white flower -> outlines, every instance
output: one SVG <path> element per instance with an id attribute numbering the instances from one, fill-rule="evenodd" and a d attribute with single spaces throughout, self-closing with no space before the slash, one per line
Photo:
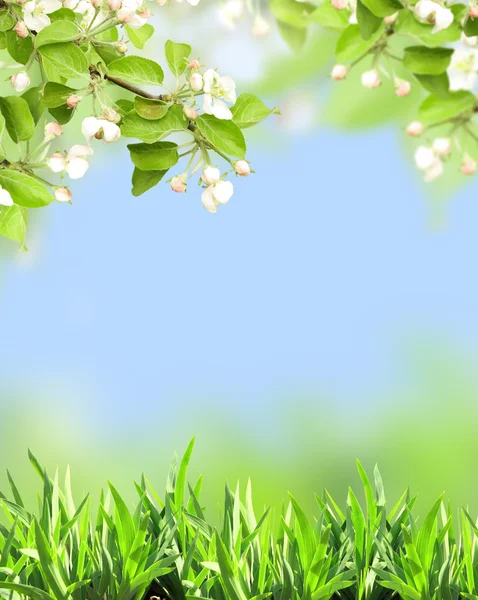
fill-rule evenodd
<path id="1" fill-rule="evenodd" d="M 381 83 L 380 77 L 378 72 L 376 69 L 372 69 L 361 74 L 361 82 L 364 87 L 372 89 L 378 87 Z"/>
<path id="2" fill-rule="evenodd" d="M 5 206 L 11 206 L 13 205 L 13 201 L 12 197 L 8 191 L 4 189 L 0 186 L 0 205 Z"/>
<path id="3" fill-rule="evenodd" d="M 182 193 L 186 192 L 187 187 L 186 182 L 184 178 L 184 175 L 177 175 L 172 178 L 171 183 L 171 189 L 176 192 L 178 193 Z"/>
<path id="4" fill-rule="evenodd" d="M 118 19 L 122 22 L 127 23 L 131 28 L 138 29 L 147 23 L 147 19 L 137 13 L 140 9 L 142 5 L 142 0 L 122 0 L 120 10 L 117 11 L 116 15 Z"/>
<path id="5" fill-rule="evenodd" d="M 64 187 L 59 187 L 55 189 L 54 193 L 55 197 L 58 202 L 70 202 L 72 195 L 71 191 L 68 188 Z"/>
<path id="6" fill-rule="evenodd" d="M 409 81 L 404 80 L 397 78 L 395 78 L 395 92 L 396 96 L 400 97 L 404 97 L 408 95 L 410 93 L 411 89 L 411 85 Z"/>
<path id="7" fill-rule="evenodd" d="M 441 157 L 447 156 L 451 151 L 451 143 L 449 138 L 437 138 L 433 141 L 432 148 L 435 154 Z"/>
<path id="8" fill-rule="evenodd" d="M 56 173 L 66 171 L 71 179 L 78 179 L 84 176 L 89 167 L 88 156 L 94 153 L 91 147 L 84 145 L 74 145 L 68 153 L 66 157 L 60 153 L 56 153 L 51 156 L 48 163 L 49 168 Z"/>
<path id="9" fill-rule="evenodd" d="M 189 79 L 189 83 L 192 90 L 196 92 L 198 92 L 202 90 L 204 84 L 202 75 L 199 73 L 194 73 Z"/>
<path id="10" fill-rule="evenodd" d="M 38 32 L 50 24 L 50 19 L 47 15 L 62 8 L 62 3 L 58 0 L 30 0 L 23 5 L 24 15 L 24 22 L 29 29 Z"/>
<path id="11" fill-rule="evenodd" d="M 219 204 L 226 204 L 233 195 L 233 184 L 229 181 L 224 181 L 220 180 L 210 186 L 202 193 L 202 202 L 204 207 L 211 213 L 216 213 Z"/>
<path id="12" fill-rule="evenodd" d="M 433 163 L 425 172 L 424 175 L 424 181 L 428 183 L 433 181 L 442 175 L 444 169 L 443 164 L 441 160 L 436 157 Z"/>
<path id="13" fill-rule="evenodd" d="M 346 65 L 340 64 L 336 64 L 333 68 L 331 72 L 331 78 L 336 81 L 338 81 L 342 80 L 346 78 L 348 72 L 348 68 Z"/>
<path id="14" fill-rule="evenodd" d="M 192 6 L 196 6 L 198 5 L 200 0 L 187 0 L 188 3 Z M 180 4 L 184 1 L 182 0 L 177 0 L 175 1 Z"/>
<path id="15" fill-rule="evenodd" d="M 431 0 L 419 0 L 415 6 L 415 13 L 420 21 L 434 23 L 432 33 L 436 33 L 450 26 L 453 22 L 454 16 L 451 10 Z"/>
<path id="16" fill-rule="evenodd" d="M 239 160 L 234 163 L 234 168 L 236 173 L 240 176 L 247 176 L 249 175 L 251 171 L 250 166 L 248 162 L 244 160 Z"/>
<path id="17" fill-rule="evenodd" d="M 408 125 L 406 129 L 406 133 L 411 137 L 419 137 L 424 131 L 424 125 L 419 121 L 413 121 Z"/>
<path id="18" fill-rule="evenodd" d="M 244 0 L 226 0 L 226 2 L 220 7 L 219 12 L 221 19 L 225 25 L 231 28 L 234 28 L 235 22 L 239 20 L 243 15 L 244 11 Z"/>
<path id="19" fill-rule="evenodd" d="M 478 71 L 478 50 L 459 48 L 457 48 L 453 53 L 450 65 L 448 69 L 448 73 L 450 82 L 450 91 L 465 90 L 472 90 L 474 87 L 476 82 Z"/>
<path id="20" fill-rule="evenodd" d="M 10 80 L 12 86 L 17 92 L 21 92 L 28 88 L 30 84 L 30 80 L 26 72 L 20 72 L 13 75 Z"/>
<path id="21" fill-rule="evenodd" d="M 425 146 L 419 146 L 415 153 L 415 162 L 417 167 L 424 172 L 424 182 L 430 182 L 438 178 L 443 172 L 443 163 L 432 148 Z"/>
<path id="22" fill-rule="evenodd" d="M 475 173 L 477 169 L 478 166 L 476 161 L 472 159 L 469 155 L 465 154 L 463 157 L 463 161 L 460 168 L 461 173 L 465 175 L 471 175 Z"/>
<path id="23" fill-rule="evenodd" d="M 220 180 L 220 172 L 218 168 L 210 166 L 207 166 L 203 171 L 201 175 L 201 180 L 208 185 L 212 185 L 216 183 Z"/>
<path id="24" fill-rule="evenodd" d="M 82 123 L 82 132 L 86 139 L 88 144 L 89 144 L 94 136 L 100 139 L 104 139 L 105 142 L 109 143 L 117 141 L 120 138 L 121 132 L 120 128 L 114 123 L 103 119 L 99 119 L 95 117 L 86 117 Z"/>
<path id="25" fill-rule="evenodd" d="M 230 110 L 222 99 L 234 104 L 236 100 L 235 84 L 231 77 L 225 76 L 221 77 L 215 70 L 210 69 L 205 72 L 203 78 L 204 84 L 203 88 L 205 93 L 203 105 L 203 109 L 206 114 L 214 115 L 219 119 L 229 120 L 233 118 Z"/>
<path id="26" fill-rule="evenodd" d="M 464 34 L 466 33 L 462 33 L 461 36 L 460 41 L 465 45 L 469 47 L 473 47 L 477 46 L 478 42 L 478 36 L 473 36 L 469 37 Z"/>

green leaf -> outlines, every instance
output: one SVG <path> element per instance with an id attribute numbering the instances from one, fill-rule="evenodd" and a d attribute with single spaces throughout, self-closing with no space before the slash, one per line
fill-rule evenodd
<path id="1" fill-rule="evenodd" d="M 307 40 L 307 36 L 308 32 L 307 28 L 298 28 L 294 26 L 287 23 L 281 21 L 277 21 L 277 23 L 280 35 L 287 44 L 294 52 L 298 52 L 305 44 Z"/>
<path id="2" fill-rule="evenodd" d="M 403 10 L 399 12 L 399 17 L 394 26 L 395 31 L 403 35 L 408 35 L 417 39 L 426 45 L 432 47 L 436 47 L 446 43 L 456 41 L 460 38 L 461 30 L 459 23 L 460 19 L 456 19 L 449 27 L 436 33 L 432 33 L 434 25 L 426 23 L 422 23 L 417 20 L 412 11 L 407 10 Z M 456 12 L 458 5 L 451 7 L 452 12 Z"/>
<path id="3" fill-rule="evenodd" d="M 453 49 L 449 48 L 429 48 L 422 46 L 412 46 L 406 48 L 403 62 L 404 66 L 412 72 L 417 74 L 434 75 L 439 75 L 446 71 L 450 63 Z"/>
<path id="4" fill-rule="evenodd" d="M 469 16 L 467 17 L 464 27 L 464 32 L 467 37 L 473 37 L 478 35 L 478 18 L 473 18 Z"/>
<path id="5" fill-rule="evenodd" d="M 135 84 L 150 85 L 160 85 L 165 77 L 162 69 L 159 64 L 149 59 L 136 56 L 127 56 L 111 62 L 108 66 L 108 74 L 113 77 Z"/>
<path id="6" fill-rule="evenodd" d="M 70 42 L 79 37 L 79 29 L 76 24 L 68 21 L 56 21 L 43 29 L 38 33 L 35 39 L 35 47 L 38 48 L 45 45 L 66 42 Z"/>
<path id="7" fill-rule="evenodd" d="M 143 49 L 145 44 L 154 33 L 154 28 L 151 24 L 147 23 L 138 29 L 134 29 L 127 25 L 125 26 L 125 30 L 131 43 L 138 49 Z"/>
<path id="8" fill-rule="evenodd" d="M 177 76 L 181 75 L 185 70 L 188 64 L 188 57 L 190 56 L 192 49 L 190 45 L 182 43 L 177 43 L 167 39 L 165 46 L 165 54 L 168 65 L 172 73 Z"/>
<path id="9" fill-rule="evenodd" d="M 154 170 L 146 171 L 135 167 L 132 177 L 132 194 L 137 197 L 141 195 L 158 184 L 167 172 L 167 170 Z"/>
<path id="10" fill-rule="evenodd" d="M 72 43 L 55 43 L 42 46 L 39 50 L 46 68 L 54 69 L 56 73 L 68 79 L 74 79 L 87 76 L 88 70 L 88 61 L 86 55 L 79 47 Z"/>
<path id="11" fill-rule="evenodd" d="M 259 98 L 252 94 L 240 94 L 232 108 L 233 120 L 241 129 L 254 126 L 273 114 L 280 114 L 278 108 L 269 109 Z"/>
<path id="12" fill-rule="evenodd" d="M 49 107 L 48 111 L 53 118 L 61 125 L 67 124 L 70 121 L 74 114 L 76 109 L 69 107 L 66 105 L 56 107 L 50 108 Z"/>
<path id="13" fill-rule="evenodd" d="M 20 97 L 14 96 L 7 96 L 0 99 L 0 110 L 5 119 L 7 131 L 14 142 L 25 141 L 32 138 L 35 130 L 35 123 L 26 100 Z"/>
<path id="14" fill-rule="evenodd" d="M 362 0 L 363 4 L 377 17 L 383 18 L 387 16 L 391 15 L 404 7 L 398 0 Z"/>
<path id="15" fill-rule="evenodd" d="M 0 32 L 5 32 L 13 28 L 16 22 L 14 18 L 11 13 L 7 10 L 0 10 Z"/>
<path id="16" fill-rule="evenodd" d="M 217 148 L 220 151 L 229 156 L 244 158 L 246 151 L 246 145 L 244 137 L 240 129 L 233 121 L 225 120 L 221 120 L 211 115 L 202 115 L 196 119 L 196 125 L 203 136 L 212 144 L 213 148 Z"/>
<path id="17" fill-rule="evenodd" d="M 66 104 L 67 98 L 78 91 L 75 89 L 59 83 L 55 82 L 47 82 L 44 88 L 43 95 L 43 104 L 48 108 L 55 108 Z"/>
<path id="18" fill-rule="evenodd" d="M 367 40 L 379 29 L 383 22 L 383 18 L 378 17 L 374 15 L 371 11 L 361 0 L 357 0 L 357 18 L 360 29 L 361 37 L 365 40 Z"/>
<path id="19" fill-rule="evenodd" d="M 139 169 L 145 171 L 162 171 L 167 170 L 178 162 L 177 144 L 170 142 L 156 142 L 152 144 L 141 143 L 135 144 L 131 144 L 127 146 L 130 152 L 132 163 Z"/>
<path id="20" fill-rule="evenodd" d="M 425 90 L 443 99 L 449 95 L 449 79 L 448 74 L 445 72 L 439 75 L 421 75 L 415 74 L 416 78 Z"/>
<path id="21" fill-rule="evenodd" d="M 26 64 L 28 61 L 33 51 L 33 46 L 32 37 L 30 36 L 23 38 L 19 37 L 16 32 L 12 31 L 6 32 L 7 50 L 11 57 L 17 62 L 21 64 Z"/>
<path id="22" fill-rule="evenodd" d="M 475 106 L 476 100 L 473 94 L 467 91 L 457 91 L 455 92 L 450 92 L 446 98 L 441 98 L 434 95 L 430 95 L 424 100 L 419 109 L 419 115 L 421 119 L 427 122 L 437 122 L 451 119 L 465 113 L 471 112 Z"/>
<path id="23" fill-rule="evenodd" d="M 114 46 L 107 46 L 99 44 L 92 42 L 93 49 L 101 60 L 107 65 L 119 59 L 122 55 L 117 50 Z"/>
<path id="24" fill-rule="evenodd" d="M 27 231 L 28 217 L 26 209 L 20 206 L 14 205 L 12 206 L 3 206 L 0 212 L 0 235 L 19 243 L 23 249 Z"/>
<path id="25" fill-rule="evenodd" d="M 326 0 L 321 4 L 311 13 L 310 18 L 321 26 L 334 31 L 341 31 L 348 27 L 349 23 L 350 12 L 347 10 L 338 10 L 333 7 L 330 1 Z"/>
<path id="26" fill-rule="evenodd" d="M 26 101 L 29 107 L 30 112 L 36 125 L 38 123 L 45 110 L 45 106 L 42 99 L 41 92 L 41 87 L 31 87 L 23 93 L 21 97 Z"/>
<path id="27" fill-rule="evenodd" d="M 371 48 L 383 31 L 383 27 L 380 27 L 367 41 L 362 38 L 359 25 L 349 25 L 343 32 L 337 41 L 336 50 L 336 57 L 338 62 L 348 62 L 353 61 L 365 54 Z"/>
<path id="28" fill-rule="evenodd" d="M 315 8 L 313 4 L 306 2 L 298 2 L 295 0 L 270 0 L 269 4 L 269 8 L 274 16 L 279 20 L 298 28 L 306 28 L 310 22 L 309 16 Z"/>
<path id="29" fill-rule="evenodd" d="M 29 585 L 22 584 L 4 581 L 0 582 L 0 589 L 13 590 L 26 597 L 32 598 L 32 600 L 56 600 L 56 599 L 43 590 Z"/>
<path id="30" fill-rule="evenodd" d="M 147 99 L 139 96 L 135 97 L 134 107 L 138 115 L 143 118 L 149 120 L 155 120 L 160 119 L 165 116 L 168 111 L 170 105 L 164 102 L 165 101 Z"/>
<path id="31" fill-rule="evenodd" d="M 53 202 L 54 198 L 49 192 L 45 186 L 29 175 L 9 169 L 0 169 L 0 185 L 10 193 L 15 203 L 26 208 L 38 208 L 46 206 Z"/>
<path id="32" fill-rule="evenodd" d="M 172 133 L 186 130 L 187 124 L 187 120 L 180 106 L 172 106 L 164 117 L 158 120 L 153 121 L 147 120 L 134 113 L 129 113 L 125 115 L 120 124 L 122 135 L 126 137 L 139 139 L 147 143 L 152 143 L 166 137 Z"/>
<path id="33" fill-rule="evenodd" d="M 63 21 L 75 22 L 76 14 L 72 9 L 62 8 L 49 14 L 50 21 L 53 23 L 57 21 Z"/>

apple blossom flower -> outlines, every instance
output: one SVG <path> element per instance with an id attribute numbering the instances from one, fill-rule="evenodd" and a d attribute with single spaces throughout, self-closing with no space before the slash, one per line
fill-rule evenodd
<path id="1" fill-rule="evenodd" d="M 187 0 L 188 3 L 192 6 L 196 6 L 198 5 L 200 0 Z M 184 1 L 182 0 L 177 0 L 175 1 L 180 4 Z"/>
<path id="2" fill-rule="evenodd" d="M 167 4 L 168 0 L 155 0 L 155 1 L 158 6 L 163 6 Z"/>
<path id="3" fill-rule="evenodd" d="M 13 205 L 14 203 L 11 194 L 0 186 L 0 205 L 3 206 L 8 207 Z"/>
<path id="4" fill-rule="evenodd" d="M 442 161 L 438 158 L 436 158 L 432 165 L 425 171 L 424 176 L 424 181 L 428 183 L 433 181 L 442 175 L 444 169 Z"/>
<path id="5" fill-rule="evenodd" d="M 443 172 L 443 163 L 432 148 L 427 146 L 419 146 L 415 153 L 415 162 L 418 169 L 424 171 L 424 182 L 431 182 L 440 176 Z"/>
<path id="6" fill-rule="evenodd" d="M 234 163 L 234 169 L 237 174 L 244 177 L 249 175 L 251 171 L 250 166 L 248 162 L 244 160 L 239 160 Z"/>
<path id="7" fill-rule="evenodd" d="M 215 183 L 220 180 L 220 172 L 218 168 L 210 166 L 207 166 L 203 171 L 201 175 L 201 180 L 207 185 L 211 185 Z"/>
<path id="8" fill-rule="evenodd" d="M 24 17 L 24 21 L 28 29 L 38 32 L 40 31 L 50 24 L 50 19 L 47 15 L 62 8 L 62 3 L 58 0 L 30 0 L 23 5 Z"/>
<path id="9" fill-rule="evenodd" d="M 216 213 L 219 204 L 227 204 L 233 194 L 233 184 L 229 181 L 219 180 L 208 186 L 206 190 L 203 193 L 201 198 L 203 206 L 211 213 Z"/>
<path id="10" fill-rule="evenodd" d="M 61 135 L 62 133 L 62 128 L 60 124 L 56 122 L 50 122 L 45 125 L 44 130 L 44 134 L 46 138 L 48 138 L 52 139 Z"/>
<path id="11" fill-rule="evenodd" d="M 336 64 L 333 68 L 331 72 L 331 78 L 336 81 L 339 81 L 345 79 L 347 75 L 348 71 L 348 67 L 345 65 L 340 64 Z"/>
<path id="12" fill-rule="evenodd" d="M 362 73 L 361 78 L 361 82 L 364 87 L 372 89 L 378 87 L 381 83 L 380 77 L 377 69 L 373 69 Z"/>
<path id="13" fill-rule="evenodd" d="M 389 25 L 394 24 L 397 19 L 399 14 L 400 13 L 396 12 L 391 15 L 389 15 L 384 18 L 384 22 Z"/>
<path id="14" fill-rule="evenodd" d="M 413 121 L 408 125 L 406 129 L 406 133 L 411 137 L 419 137 L 424 131 L 424 125 L 419 121 Z"/>
<path id="15" fill-rule="evenodd" d="M 58 202 L 70 202 L 72 197 L 72 193 L 71 192 L 68 188 L 64 187 L 57 187 L 54 191 L 54 193 L 55 197 Z"/>
<path id="16" fill-rule="evenodd" d="M 435 154 L 441 157 L 447 156 L 451 151 L 451 143 L 449 138 L 437 138 L 433 141 L 432 148 Z"/>
<path id="17" fill-rule="evenodd" d="M 453 24 L 454 16 L 451 10 L 432 0 L 419 0 L 415 6 L 415 14 L 421 22 L 425 22 L 434 23 L 434 27 L 431 33 L 437 33 Z"/>
<path id="18" fill-rule="evenodd" d="M 466 90 L 470 91 L 475 87 L 478 71 L 478 50 L 472 49 L 456 48 L 453 53 L 448 71 L 451 91 Z"/>
<path id="19" fill-rule="evenodd" d="M 203 76 L 204 86 L 204 93 L 203 109 L 205 113 L 213 115 L 220 119 L 228 120 L 232 119 L 232 113 L 223 100 L 234 104 L 236 100 L 235 84 L 232 78 L 228 76 L 220 76 L 214 69 L 208 69 Z"/>
<path id="20" fill-rule="evenodd" d="M 122 41 L 118 41 L 116 45 L 116 50 L 121 53 L 125 53 L 128 51 L 128 47 L 125 41 L 120 40 Z"/>
<path id="21" fill-rule="evenodd" d="M 171 180 L 171 188 L 174 192 L 181 193 L 185 192 L 187 187 L 186 182 L 184 178 L 184 175 L 175 175 Z"/>
<path id="22" fill-rule="evenodd" d="M 343 10 L 347 8 L 348 8 L 349 4 L 348 0 L 331 0 L 331 3 L 332 7 L 338 10 Z"/>
<path id="23" fill-rule="evenodd" d="M 13 29 L 17 34 L 20 38 L 25 38 L 29 35 L 29 31 L 24 21 L 18 21 Z"/>
<path id="24" fill-rule="evenodd" d="M 478 36 L 466 36 L 464 32 L 462 32 L 460 40 L 463 44 L 469 47 L 476 47 L 478 43 Z"/>
<path id="25" fill-rule="evenodd" d="M 254 36 L 259 37 L 264 37 L 269 34 L 270 30 L 271 30 L 271 26 L 267 20 L 263 18 L 261 14 L 256 14 L 253 21 L 252 28 L 252 32 Z"/>
<path id="26" fill-rule="evenodd" d="M 400 97 L 404 97 L 408 95 L 410 93 L 411 89 L 411 85 L 409 81 L 404 80 L 397 78 L 395 78 L 395 92 L 396 96 Z"/>
<path id="27" fill-rule="evenodd" d="M 13 75 L 10 80 L 12 87 L 18 92 L 22 92 L 30 86 L 30 80 L 26 72 L 20 72 Z"/>
<path id="28" fill-rule="evenodd" d="M 244 10 L 244 0 L 226 0 L 219 10 L 220 17 L 224 24 L 230 28 L 234 28 L 237 21 L 243 16 Z"/>
<path id="29" fill-rule="evenodd" d="M 202 75 L 199 73 L 194 73 L 189 79 L 189 84 L 192 90 L 196 92 L 198 92 L 202 90 L 204 84 Z"/>
<path id="30" fill-rule="evenodd" d="M 75 94 L 73 94 L 69 96 L 66 101 L 67 106 L 71 108 L 75 108 L 81 100 L 82 98 L 79 96 Z"/>
<path id="31" fill-rule="evenodd" d="M 121 116 L 117 111 L 110 107 L 104 109 L 103 114 L 106 120 L 110 121 L 114 123 L 117 123 L 121 121 Z"/>
<path id="32" fill-rule="evenodd" d="M 93 150 L 91 147 L 84 145 L 74 145 L 65 157 L 62 153 L 56 153 L 51 156 L 48 162 L 48 166 L 53 172 L 58 173 L 66 171 L 71 179 L 78 179 L 84 176 L 89 167 L 88 157 L 93 154 Z"/>
<path id="33" fill-rule="evenodd" d="M 461 164 L 460 170 L 462 174 L 467 175 L 471 175 L 475 173 L 478 167 L 478 165 L 476 161 L 472 159 L 469 155 L 465 154 L 463 157 L 463 160 Z"/>
<path id="34" fill-rule="evenodd" d="M 187 105 L 183 107 L 183 111 L 186 117 L 191 120 L 195 120 L 198 116 L 198 112 L 192 107 Z"/>
<path id="35" fill-rule="evenodd" d="M 478 5 L 476 4 L 470 4 L 469 9 L 469 16 L 473 19 L 478 17 Z"/>
<path id="36" fill-rule="evenodd" d="M 121 8 L 116 12 L 116 16 L 119 21 L 123 23 L 127 23 L 129 27 L 131 27 L 134 29 L 138 29 L 143 26 L 147 22 L 147 18 L 144 18 L 137 13 L 142 9 L 142 0 L 122 0 L 121 4 Z"/>
<path id="37" fill-rule="evenodd" d="M 196 59 L 194 59 L 189 62 L 188 67 L 189 70 L 196 70 L 200 68 L 200 62 Z"/>
<path id="38" fill-rule="evenodd" d="M 104 21 L 109 17 L 105 12 L 97 13 L 95 5 L 89 0 L 63 0 L 63 7 L 72 10 L 76 13 L 82 15 L 81 25 L 86 28 L 90 25 L 94 18 L 97 25 Z"/>
<path id="39" fill-rule="evenodd" d="M 122 0 L 109 0 L 108 5 L 109 9 L 112 11 L 116 11 L 120 9 L 122 2 Z"/>
<path id="40" fill-rule="evenodd" d="M 91 116 L 93 117 L 86 117 L 82 122 L 82 132 L 86 139 L 88 144 L 90 144 L 93 137 L 100 139 L 104 139 L 104 141 L 108 143 L 115 142 L 121 137 L 121 129 L 113 122 L 98 118 Z"/>

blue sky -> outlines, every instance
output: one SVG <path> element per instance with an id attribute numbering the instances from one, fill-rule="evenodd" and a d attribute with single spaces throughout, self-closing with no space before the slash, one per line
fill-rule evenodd
<path id="1" fill-rule="evenodd" d="M 427 337 L 474 352 L 478 333 L 475 255 L 478 214 L 475 183 L 458 193 L 447 208 L 447 224 L 439 229 L 431 227 L 429 200 L 398 143 L 393 129 L 351 135 L 319 130 L 308 136 L 275 133 L 274 143 L 254 142 L 248 156 L 258 174 L 235 182 L 236 192 L 230 204 L 212 216 L 201 207 L 200 190 L 192 186 L 187 195 L 175 195 L 164 185 L 137 199 L 130 195 L 130 165 L 124 152 L 94 163 L 88 176 L 76 186 L 73 206 L 56 205 L 50 209 L 31 240 L 30 256 L 18 258 L 6 268 L 2 297 L 2 381 L 54 394 L 76 395 L 107 411 L 113 406 L 122 406 L 122 419 L 134 418 L 139 398 L 143 406 L 186 407 L 191 398 L 206 398 L 255 411 L 287 391 L 325 392 L 349 402 L 375 397 L 377 390 L 405 385 L 404 358 L 410 346 Z"/>

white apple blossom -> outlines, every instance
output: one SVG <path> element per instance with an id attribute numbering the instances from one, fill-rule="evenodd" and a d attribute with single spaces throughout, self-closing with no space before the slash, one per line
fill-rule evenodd
<path id="1" fill-rule="evenodd" d="M 107 17 L 106 13 L 102 12 L 97 16 L 96 11 L 94 4 L 89 0 L 64 0 L 63 3 L 64 8 L 68 8 L 78 14 L 82 15 L 82 26 L 86 27 L 90 24 L 93 19 L 95 19 L 95 24 L 98 25 L 102 23 Z"/>
<path id="2" fill-rule="evenodd" d="M 472 90 L 475 86 L 478 73 L 478 50 L 461 48 L 456 48 L 453 53 L 448 71 L 451 91 L 464 90 Z"/>
<path id="3" fill-rule="evenodd" d="M 50 122 L 45 125 L 44 130 L 44 134 L 46 138 L 53 139 L 56 137 L 60 136 L 62 133 L 62 129 L 61 125 L 57 122 Z"/>
<path id="4" fill-rule="evenodd" d="M 427 146 L 419 146 L 415 153 L 415 161 L 417 168 L 424 172 L 424 182 L 430 182 L 438 178 L 443 172 L 443 163 L 432 148 Z"/>
<path id="5" fill-rule="evenodd" d="M 13 75 L 10 80 L 12 87 L 18 92 L 22 92 L 29 87 L 30 83 L 30 79 L 26 72 L 20 72 Z"/>
<path id="6" fill-rule="evenodd" d="M 202 90 L 204 85 L 203 76 L 199 73 L 193 73 L 189 79 L 189 84 L 192 90 L 196 92 L 198 92 Z"/>
<path id="7" fill-rule="evenodd" d="M 55 189 L 54 193 L 55 197 L 58 202 L 70 202 L 72 197 L 72 193 L 71 192 L 68 188 L 64 187 L 59 187 Z"/>
<path id="8" fill-rule="evenodd" d="M 381 83 L 380 77 L 377 69 L 373 69 L 362 73 L 361 78 L 361 82 L 364 87 L 372 89 L 378 87 Z"/>
<path id="9" fill-rule="evenodd" d="M 171 180 L 171 189 L 175 192 L 179 193 L 183 193 L 186 192 L 187 185 L 185 179 L 183 175 L 175 175 Z"/>
<path id="10" fill-rule="evenodd" d="M 195 120 L 198 116 L 198 112 L 192 107 L 187 105 L 183 107 L 183 111 L 186 117 L 191 120 Z"/>
<path id="11" fill-rule="evenodd" d="M 396 96 L 400 97 L 404 97 L 408 95 L 410 93 L 411 89 L 411 85 L 409 81 L 404 80 L 397 78 L 395 78 L 395 92 Z"/>
<path id="12" fill-rule="evenodd" d="M 475 173 L 478 167 L 478 165 L 476 161 L 469 156 L 470 155 L 464 154 L 463 159 L 460 169 L 461 173 L 465 175 L 471 175 Z"/>
<path id="13" fill-rule="evenodd" d="M 129 27 L 131 27 L 134 29 L 138 29 L 146 24 L 147 20 L 144 16 L 140 16 L 138 13 L 142 7 L 142 0 L 122 0 L 121 4 L 121 8 L 117 11 L 116 16 L 120 22 L 127 23 Z"/>
<path id="14" fill-rule="evenodd" d="M 62 3 L 58 0 L 30 0 L 23 5 L 24 17 L 24 21 L 28 29 L 38 32 L 50 25 L 50 19 L 47 15 L 62 8 Z"/>
<path id="15" fill-rule="evenodd" d="M 13 201 L 12 197 L 8 191 L 4 189 L 0 186 L 0 205 L 8 207 L 13 205 Z"/>
<path id="16" fill-rule="evenodd" d="M 227 26 L 231 29 L 235 27 L 236 22 L 242 17 L 244 13 L 244 9 L 245 5 L 243 0 L 226 0 L 219 9 L 219 13 L 221 21 Z"/>
<path id="17" fill-rule="evenodd" d="M 443 174 L 444 167 L 442 162 L 439 158 L 435 158 L 435 160 L 431 166 L 425 171 L 424 176 L 424 181 L 428 183 L 435 180 Z"/>
<path id="18" fill-rule="evenodd" d="M 212 185 L 220 180 L 220 172 L 218 168 L 210 166 L 207 166 L 203 171 L 201 175 L 201 180 L 207 185 Z"/>
<path id="19" fill-rule="evenodd" d="M 235 84 L 232 78 L 228 76 L 220 76 L 214 69 L 208 69 L 203 76 L 204 86 L 203 85 L 204 93 L 203 109 L 206 114 L 214 115 L 219 119 L 228 120 L 232 119 L 232 113 L 224 101 L 234 104 L 236 100 Z"/>
<path id="20" fill-rule="evenodd" d="M 29 31 L 27 27 L 23 21 L 18 21 L 14 28 L 13 29 L 17 34 L 20 38 L 25 38 L 29 35 Z"/>
<path id="21" fill-rule="evenodd" d="M 384 22 L 389 25 L 395 23 L 400 13 L 396 12 L 391 15 L 389 15 L 384 18 Z"/>
<path id="22" fill-rule="evenodd" d="M 476 4 L 470 4 L 469 9 L 469 16 L 473 19 L 478 17 L 478 5 Z"/>
<path id="23" fill-rule="evenodd" d="M 437 33 L 453 24 L 454 16 L 450 9 L 432 0 L 419 0 L 415 6 L 415 14 L 421 22 L 427 22 L 435 24 L 431 33 Z"/>
<path id="24" fill-rule="evenodd" d="M 200 0 L 187 0 L 188 3 L 192 6 L 196 6 L 198 5 Z M 182 0 L 177 0 L 175 1 L 180 4 L 184 1 Z"/>
<path id="25" fill-rule="evenodd" d="M 248 162 L 244 160 L 239 160 L 234 163 L 234 169 L 237 174 L 244 177 L 249 175 L 251 171 L 250 166 Z"/>
<path id="26" fill-rule="evenodd" d="M 97 137 L 99 139 L 104 139 L 104 141 L 108 143 L 115 142 L 121 137 L 121 131 L 117 124 L 104 119 L 100 119 L 93 117 L 86 117 L 82 123 L 82 132 L 86 139 L 88 144 L 90 144 L 93 137 Z"/>
<path id="27" fill-rule="evenodd" d="M 53 172 L 58 173 L 66 171 L 71 179 L 78 179 L 84 176 L 89 167 L 88 157 L 93 154 L 93 150 L 91 147 L 84 145 L 74 145 L 70 150 L 66 156 L 57 152 L 51 156 L 48 162 L 48 166 Z"/>
<path id="28" fill-rule="evenodd" d="M 346 65 L 340 64 L 336 64 L 333 68 L 331 72 L 331 77 L 334 81 L 338 81 L 343 80 L 346 78 L 348 72 L 348 68 Z"/>
<path id="29" fill-rule="evenodd" d="M 469 37 L 464 34 L 466 33 L 462 33 L 461 36 L 460 41 L 465 45 L 469 47 L 476 47 L 478 43 L 478 36 L 473 36 Z"/>
<path id="30" fill-rule="evenodd" d="M 437 138 L 433 141 L 432 148 L 435 154 L 441 157 L 447 156 L 451 151 L 451 142 L 449 138 Z"/>
<path id="31" fill-rule="evenodd" d="M 425 129 L 423 124 L 419 121 L 413 121 L 408 125 L 406 129 L 406 133 L 411 137 L 418 137 L 423 134 L 424 130 Z"/>

